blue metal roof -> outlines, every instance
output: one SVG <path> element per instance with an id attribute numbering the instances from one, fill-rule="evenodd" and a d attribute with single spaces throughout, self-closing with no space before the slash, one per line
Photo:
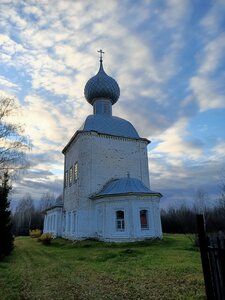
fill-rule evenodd
<path id="1" fill-rule="evenodd" d="M 84 89 L 84 93 L 85 97 L 90 104 L 94 104 L 93 103 L 95 99 L 103 98 L 110 99 L 112 103 L 112 104 L 116 103 L 120 95 L 120 89 L 116 81 L 111 77 L 106 74 L 103 68 L 103 65 L 101 60 L 100 62 L 100 67 L 98 72 L 94 77 L 90 78 L 86 84 Z"/>
<path id="2" fill-rule="evenodd" d="M 118 136 L 133 138 L 139 139 L 140 138 L 137 132 L 131 123 L 121 118 L 117 117 L 108 116 L 97 114 L 93 115 L 89 115 L 86 119 L 84 123 L 79 130 L 80 131 L 96 131 L 96 132 L 108 134 Z"/>
<path id="3" fill-rule="evenodd" d="M 57 207 L 63 207 L 63 203 L 62 196 L 61 194 L 60 197 L 59 195 L 53 203 L 52 202 L 50 206 L 43 210 L 45 211 L 50 210 Z"/>
<path id="4" fill-rule="evenodd" d="M 128 194 L 132 194 L 157 195 L 161 197 L 162 196 L 160 193 L 151 191 L 149 188 L 144 185 L 142 181 L 136 178 L 125 177 L 127 178 L 122 178 L 109 181 L 103 188 L 100 192 L 96 194 L 89 197 L 94 199 L 109 196 L 114 196 Z"/>

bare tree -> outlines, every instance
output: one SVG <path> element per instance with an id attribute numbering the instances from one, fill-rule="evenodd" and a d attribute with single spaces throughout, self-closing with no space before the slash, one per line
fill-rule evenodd
<path id="1" fill-rule="evenodd" d="M 14 222 L 16 226 L 16 233 L 19 234 L 26 235 L 29 233 L 29 229 L 31 228 L 32 217 L 34 216 L 35 210 L 34 203 L 32 198 L 30 194 L 26 194 L 19 202 L 16 208 L 16 210 L 14 216 Z"/>
<path id="2" fill-rule="evenodd" d="M 43 193 L 41 198 L 40 201 L 39 207 L 40 211 L 43 211 L 48 208 L 55 203 L 55 197 L 54 193 L 46 192 L 47 193 Z"/>
<path id="3" fill-rule="evenodd" d="M 219 200 L 219 203 L 218 203 L 221 208 L 222 208 L 224 212 L 225 210 L 225 168 L 223 168 L 220 175 L 220 182 L 219 184 L 220 192 L 218 200 Z"/>
<path id="4" fill-rule="evenodd" d="M 29 147 L 28 139 L 24 135 L 23 126 L 17 123 L 13 119 L 18 113 L 18 107 L 14 98 L 0 97 L 0 172 L 2 173 L 8 170 L 14 170 L 23 168 L 27 166 L 27 163 L 25 154 Z"/>

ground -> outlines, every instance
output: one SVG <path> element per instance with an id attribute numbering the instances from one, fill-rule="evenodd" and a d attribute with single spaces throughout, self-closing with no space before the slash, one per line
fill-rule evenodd
<path id="1" fill-rule="evenodd" d="M 118 244 L 97 242 L 93 241 L 72 242 L 61 239 L 55 239 L 50 246 L 43 245 L 33 238 L 27 237 L 17 237 L 15 243 L 15 249 L 12 256 L 0 264 L 0 300 L 23 299 L 55 299 L 145 299 L 205 299 L 203 279 L 199 253 L 192 245 L 191 241 L 187 236 L 171 234 L 164 236 L 163 241 L 150 241 Z"/>

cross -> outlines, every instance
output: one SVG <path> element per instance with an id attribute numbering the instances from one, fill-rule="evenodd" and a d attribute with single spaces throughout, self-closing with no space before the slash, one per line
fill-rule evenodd
<path id="1" fill-rule="evenodd" d="M 104 61 L 103 60 L 102 61 L 103 55 L 105 52 L 104 53 L 102 49 L 98 50 L 100 51 L 96 51 L 100 53 L 100 62 Z"/>

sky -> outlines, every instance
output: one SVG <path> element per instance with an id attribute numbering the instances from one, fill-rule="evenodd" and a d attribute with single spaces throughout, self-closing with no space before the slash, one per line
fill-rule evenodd
<path id="1" fill-rule="evenodd" d="M 0 0 L 0 95 L 15 97 L 20 108 L 18 118 L 30 140 L 31 148 L 27 155 L 30 163 L 30 168 L 18 176 L 14 184 L 13 199 L 19 199 L 26 193 L 30 193 L 34 199 L 39 199 L 43 193 L 49 192 L 59 196 L 63 188 L 63 170 L 64 158 L 61 151 L 75 132 L 92 112 L 92 106 L 85 100 L 83 90 L 88 79 L 97 73 L 99 66 L 99 48 L 104 50 L 104 68 L 107 74 L 116 79 L 120 87 L 121 93 L 120 99 L 113 107 L 113 115 L 129 120 L 135 127 L 140 135 L 151 140 L 148 150 L 151 188 L 164 194 L 161 202 L 162 208 L 179 203 L 196 201 L 196 194 L 199 190 L 204 191 L 208 202 L 214 202 L 218 197 L 221 172 L 225 169 L 225 6 L 225 0 L 161 0 L 157 1 L 111 0 L 107 1 L 101 0 L 90 1 L 60 0 L 19 0 Z"/>

